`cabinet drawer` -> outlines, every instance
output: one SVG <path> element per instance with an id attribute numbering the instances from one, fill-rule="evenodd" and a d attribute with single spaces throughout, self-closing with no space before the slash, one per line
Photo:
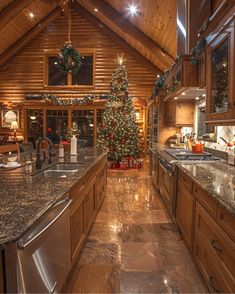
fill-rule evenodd
<path id="1" fill-rule="evenodd" d="M 179 170 L 179 180 L 182 184 L 183 185 L 187 188 L 189 192 L 192 192 L 193 187 L 193 183 L 191 179 L 186 173 L 181 170 Z"/>
<path id="2" fill-rule="evenodd" d="M 208 277 L 211 277 L 219 282 L 222 292 L 235 292 L 235 258 L 234 254 L 235 250 L 235 244 L 227 235 L 208 214 L 202 206 L 197 202 L 196 207 L 195 232 L 195 244 L 200 244 L 201 250 L 203 250 L 206 257 L 207 255 L 207 259 L 213 261 L 213 269 L 208 269 Z M 211 284 L 211 281 L 208 280 L 208 283 Z"/>
<path id="3" fill-rule="evenodd" d="M 230 213 L 223 208 L 222 207 L 218 207 L 217 220 L 218 223 L 233 241 L 234 243 L 235 241 L 235 216 L 230 214 Z"/>
<path id="4" fill-rule="evenodd" d="M 217 207 L 216 202 L 212 199 L 210 197 L 199 185 L 195 184 L 193 186 L 193 194 L 199 201 L 209 214 L 215 219 L 216 219 L 216 211 Z"/>

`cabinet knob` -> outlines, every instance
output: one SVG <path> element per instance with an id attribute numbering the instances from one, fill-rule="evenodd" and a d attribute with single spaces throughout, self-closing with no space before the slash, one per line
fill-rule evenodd
<path id="1" fill-rule="evenodd" d="M 228 108 L 231 109 L 232 107 L 232 105 L 230 101 L 228 104 Z"/>
<path id="2" fill-rule="evenodd" d="M 214 282 L 214 278 L 211 276 L 210 276 L 208 281 L 210 285 L 216 293 L 221 293 L 221 290 L 215 286 Z"/>
<path id="3" fill-rule="evenodd" d="M 218 253 L 222 253 L 223 250 L 217 246 L 216 240 L 211 240 L 210 242 L 212 246 Z"/>

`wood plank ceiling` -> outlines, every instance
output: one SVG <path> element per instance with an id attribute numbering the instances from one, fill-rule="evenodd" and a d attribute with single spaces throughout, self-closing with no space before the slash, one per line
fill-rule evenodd
<path id="1" fill-rule="evenodd" d="M 135 4 L 138 9 L 138 12 L 136 16 L 130 16 L 128 10 L 128 1 L 124 0 L 104 0 L 108 3 L 120 13 L 124 16 L 128 17 L 129 20 L 149 37 L 163 48 L 170 54 L 175 57 L 176 55 L 176 24 L 177 2 L 176 0 L 135 0 Z"/>
<path id="2" fill-rule="evenodd" d="M 168 68 L 173 62 L 176 52 L 176 0 L 135 0 L 135 3 L 139 9 L 139 14 L 133 17 L 129 17 L 126 10 L 127 0 L 72 0 L 80 5 L 96 17 L 100 24 L 107 27 L 120 37 L 136 51 L 157 68 L 162 71 Z M 6 56 L 13 57 L 9 54 L 5 53 L 13 48 L 13 55 L 17 53 L 17 49 L 13 46 L 36 27 L 41 25 L 40 22 L 48 16 L 61 4 L 61 0 L 0 0 L 0 57 Z M 33 17 L 29 16 L 31 12 L 35 15 Z M 98 11 L 94 11 L 97 6 Z"/>

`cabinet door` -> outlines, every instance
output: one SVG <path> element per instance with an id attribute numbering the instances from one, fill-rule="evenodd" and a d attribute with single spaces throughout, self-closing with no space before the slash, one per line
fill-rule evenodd
<path id="1" fill-rule="evenodd" d="M 107 174 L 106 163 L 100 170 L 97 175 L 96 180 L 96 188 L 95 205 L 95 206 L 97 210 L 100 206 L 105 195 L 107 180 Z"/>
<path id="2" fill-rule="evenodd" d="M 95 215 L 95 194 L 94 181 L 90 186 L 90 187 L 84 194 L 84 227 L 86 233 L 89 229 L 92 223 L 94 215 Z"/>
<path id="3" fill-rule="evenodd" d="M 77 200 L 75 204 L 71 207 L 70 225 L 71 237 L 71 253 L 72 261 L 75 260 L 78 255 L 84 240 L 85 240 L 84 218 L 84 200 L 82 196 L 82 199 Z"/>
<path id="4" fill-rule="evenodd" d="M 163 199 L 170 214 L 172 214 L 173 206 L 174 187 L 174 181 L 173 174 L 169 173 L 160 163 L 161 171 L 162 172 L 161 177 L 161 194 Z M 160 179 L 159 180 L 160 182 Z"/>
<path id="5" fill-rule="evenodd" d="M 202 88 L 206 86 L 206 53 L 204 50 L 203 53 L 200 55 L 199 60 L 199 87 Z"/>
<path id="6" fill-rule="evenodd" d="M 235 250 L 235 243 L 232 241 L 209 215 L 201 205 L 197 201 L 196 206 L 195 221 L 194 244 L 194 257 L 209 288 L 211 292 L 218 292 L 235 293 L 235 258 L 234 254 Z"/>
<path id="7" fill-rule="evenodd" d="M 194 109 L 195 105 L 194 101 L 178 101 L 176 104 L 176 117 L 175 122 L 176 126 L 193 126 L 194 122 Z"/>
<path id="8" fill-rule="evenodd" d="M 182 182 L 183 181 L 179 181 L 179 184 L 177 196 L 176 217 L 177 224 L 178 224 L 182 234 L 191 252 L 192 252 L 193 236 L 194 219 L 195 203 L 195 199 L 193 196 Z"/>
<path id="9" fill-rule="evenodd" d="M 234 92 L 235 88 L 234 84 L 235 78 L 234 74 L 235 64 L 234 56 L 235 54 L 234 41 L 235 43 L 234 34 L 234 19 L 232 19 L 214 39 L 209 44 L 207 50 L 207 119 L 209 121 L 223 121 L 227 124 L 235 121 L 235 103 Z"/>
<path id="10" fill-rule="evenodd" d="M 166 124 L 169 125 L 175 125 L 176 117 L 176 101 L 167 101 L 166 104 L 166 111 L 165 115 L 166 119 Z"/>

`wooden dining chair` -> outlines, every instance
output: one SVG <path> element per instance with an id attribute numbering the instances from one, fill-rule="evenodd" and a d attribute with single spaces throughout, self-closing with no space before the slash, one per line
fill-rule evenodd
<path id="1" fill-rule="evenodd" d="M 20 160 L 20 151 L 19 144 L 17 143 L 15 144 L 4 145 L 0 146 L 0 154 L 4 155 L 4 153 L 8 153 L 10 152 L 17 153 L 18 160 Z"/>

